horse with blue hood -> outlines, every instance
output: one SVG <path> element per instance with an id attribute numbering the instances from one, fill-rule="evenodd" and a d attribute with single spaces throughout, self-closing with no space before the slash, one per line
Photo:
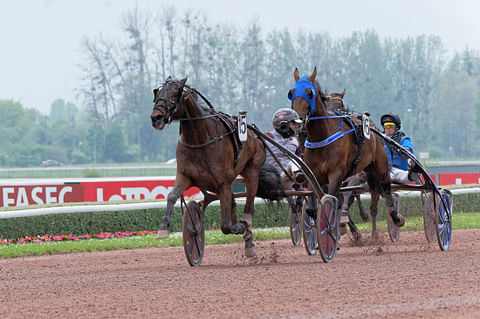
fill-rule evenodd
<path id="1" fill-rule="evenodd" d="M 305 150 L 303 156 L 304 161 L 309 167 L 326 193 L 338 197 L 341 184 L 346 178 L 363 170 L 370 172 L 379 181 L 382 195 L 386 201 L 388 212 L 396 226 L 400 227 L 404 225 L 404 217 L 396 211 L 391 192 L 391 185 L 387 155 L 384 150 L 380 137 L 375 134 L 370 134 L 368 138 L 359 138 L 357 127 L 362 125 L 362 121 L 355 116 L 349 117 L 342 115 L 332 115 L 326 111 L 325 103 L 326 99 L 319 86 L 315 81 L 317 71 L 316 66 L 311 75 L 300 78 L 298 68 L 294 70 L 295 87 L 289 91 L 288 96 L 292 103 L 292 107 L 304 121 L 306 132 Z M 307 213 L 312 216 L 316 215 L 316 201 L 311 197 L 307 204 Z M 351 229 L 357 230 L 350 219 L 349 224 Z M 372 225 L 375 230 L 375 216 L 372 216 Z M 377 237 L 376 232 L 371 235 Z"/>

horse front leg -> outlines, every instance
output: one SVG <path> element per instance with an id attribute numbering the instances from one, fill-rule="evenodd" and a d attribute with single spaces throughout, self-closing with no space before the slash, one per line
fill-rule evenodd
<path id="1" fill-rule="evenodd" d="M 182 179 L 177 177 L 177 181 L 173 189 L 169 193 L 167 197 L 167 206 L 159 229 L 157 232 L 156 238 L 168 238 L 169 234 L 169 228 L 171 221 L 171 216 L 174 206 L 176 202 L 183 192 L 191 186 L 191 184 L 188 180 Z"/>
<path id="2" fill-rule="evenodd" d="M 237 234 L 232 228 L 232 210 L 234 210 L 236 215 L 236 206 L 233 200 L 232 185 L 226 184 L 220 188 L 219 192 L 219 196 L 221 211 L 221 229 L 224 234 Z"/>

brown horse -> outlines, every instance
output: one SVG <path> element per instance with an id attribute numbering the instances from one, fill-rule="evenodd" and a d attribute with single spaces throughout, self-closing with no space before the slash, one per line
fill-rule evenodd
<path id="1" fill-rule="evenodd" d="M 372 174 L 362 171 L 349 177 L 341 183 L 343 188 L 344 187 L 363 185 L 364 189 L 369 192 L 371 197 L 370 210 L 370 214 L 372 217 L 372 235 L 376 237 L 376 218 L 378 210 L 378 204 L 381 194 L 381 189 L 379 183 Z M 339 196 L 339 205 L 342 216 L 348 216 L 349 222 L 351 217 L 349 213 L 349 210 L 355 199 L 356 200 L 359 208 L 359 212 L 362 220 L 366 222 L 370 220 L 369 214 L 365 211 L 361 202 L 360 192 L 356 191 L 350 192 L 342 192 Z M 353 116 L 357 116 L 360 114 L 354 114 L 344 103 L 343 99 L 345 95 L 346 89 L 345 89 L 340 93 L 333 93 L 329 94 L 326 90 L 325 93 L 327 99 L 325 104 L 327 111 L 334 112 L 338 114 Z M 398 211 L 400 198 L 398 193 L 392 193 L 395 207 Z M 345 235 L 346 229 L 345 224 L 340 223 L 340 232 Z M 392 236 L 392 234 L 389 227 L 389 235 Z M 377 128 L 373 122 L 371 126 Z"/>
<path id="2" fill-rule="evenodd" d="M 327 112 L 325 107 L 326 97 L 315 82 L 317 72 L 316 67 L 311 75 L 300 78 L 298 68 L 294 70 L 295 87 L 289 91 L 289 97 L 292 102 L 292 107 L 305 121 L 307 140 L 303 159 L 313 172 L 319 183 L 324 186 L 327 193 L 338 197 L 339 190 L 343 181 L 349 176 L 364 170 L 373 174 L 379 181 L 382 193 L 386 200 L 388 211 L 395 225 L 399 227 L 404 226 L 404 219 L 395 209 L 391 191 L 388 161 L 380 137 L 372 133 L 369 139 L 365 138 L 361 143 L 356 143 L 355 130 L 348 122 L 344 123 L 343 116 L 332 116 Z M 309 198 L 307 208 L 310 212 L 315 209 L 314 201 Z M 361 124 L 356 121 L 356 125 Z"/>
<path id="3" fill-rule="evenodd" d="M 154 107 L 151 117 L 152 124 L 155 129 L 161 130 L 169 123 L 174 120 L 180 121 L 180 137 L 177 145 L 176 154 L 177 165 L 176 178 L 174 187 L 167 197 L 167 207 L 157 237 L 162 238 L 168 237 L 168 230 L 174 205 L 179 197 L 190 187 L 195 186 L 205 191 L 217 194 L 221 204 L 221 229 L 224 234 L 244 234 L 245 244 L 245 255 L 252 258 L 255 254 L 252 230 L 252 224 L 254 212 L 254 199 L 256 195 L 276 200 L 282 192 L 279 174 L 275 168 L 270 168 L 264 165 L 266 155 L 263 142 L 249 128 L 247 140 L 243 143 L 236 140 L 237 133 L 235 126 L 234 119 L 225 114 L 216 112 L 207 100 L 195 89 L 186 84 L 187 78 L 180 80 L 173 80 L 170 76 L 159 89 L 154 89 Z M 232 191 L 232 184 L 238 175 L 242 175 L 246 190 L 246 200 L 243 219 L 237 222 L 236 207 Z"/>
<path id="4" fill-rule="evenodd" d="M 347 115 L 352 115 L 351 111 L 345 104 L 343 100 L 346 92 L 346 88 L 340 93 L 335 92 L 331 93 L 325 90 L 326 101 L 325 106 L 327 111 L 333 113 Z M 355 199 L 356 200 L 359 208 L 360 215 L 363 221 L 369 221 L 369 216 L 365 211 L 361 202 L 360 193 L 356 191 L 352 192 L 342 192 L 339 196 L 339 204 L 342 215 L 346 215 L 350 218 L 348 212 Z M 355 186 L 367 183 L 367 173 L 363 171 L 349 177 L 342 182 L 342 187 L 351 186 Z M 377 206 L 379 193 L 372 194 L 372 204 L 375 204 L 370 209 L 375 211 Z M 341 232 L 344 233 L 344 225 L 341 225 Z M 375 217 L 376 213 L 374 213 Z"/>

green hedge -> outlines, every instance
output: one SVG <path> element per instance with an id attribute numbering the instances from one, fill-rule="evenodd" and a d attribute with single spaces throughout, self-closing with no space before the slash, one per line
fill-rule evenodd
<path id="1" fill-rule="evenodd" d="M 29 236 L 42 236 L 46 234 L 54 235 L 65 234 L 81 235 L 88 234 L 97 234 L 101 232 L 155 230 L 159 228 L 165 209 L 145 209 L 113 212 L 98 212 L 59 214 L 4 219 L 0 219 L 0 238 L 14 239 Z M 259 204 L 255 206 L 255 214 L 254 221 L 255 227 L 288 226 L 288 213 L 286 204 L 274 205 Z M 221 223 L 221 215 L 219 206 L 210 205 L 207 209 L 204 219 L 205 229 L 220 229 Z M 180 208 L 174 208 L 170 229 L 171 233 L 181 231 L 182 219 Z M 240 218 L 243 213 L 243 205 L 238 205 L 237 214 Z"/>
<path id="2" fill-rule="evenodd" d="M 81 235 L 88 234 L 95 234 L 104 232 L 154 230 L 158 229 L 165 209 L 145 209 L 143 210 L 112 212 L 98 212 L 46 215 L 42 216 L 22 217 L 6 219 L 0 219 L 0 238 L 14 239 L 26 236 L 42 236 L 46 234 L 54 235 L 67 234 Z M 289 225 L 288 209 L 286 204 L 278 205 L 267 205 L 262 203 L 255 205 L 254 227 L 259 228 L 285 226 Z M 480 193 L 454 195 L 454 212 L 477 212 L 480 199 Z M 422 215 L 422 205 L 419 196 L 409 197 L 401 197 L 400 206 L 400 212 L 405 216 L 415 216 Z M 204 220 L 205 229 L 219 229 L 221 224 L 220 210 L 219 206 L 210 205 L 207 209 Z M 171 232 L 181 231 L 181 218 L 180 208 L 175 208 L 172 215 Z M 382 221 L 385 217 L 386 209 L 384 200 L 380 200 L 377 219 Z M 355 202 L 350 211 L 355 222 L 360 222 L 357 205 Z M 362 200 L 363 207 L 369 212 L 370 199 Z M 237 215 L 241 218 L 243 211 L 243 205 L 238 204 Z"/>

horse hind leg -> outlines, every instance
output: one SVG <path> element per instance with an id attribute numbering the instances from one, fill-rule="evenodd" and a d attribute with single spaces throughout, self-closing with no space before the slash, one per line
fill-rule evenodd
<path id="1" fill-rule="evenodd" d="M 353 237 L 354 243 L 359 244 L 362 238 L 362 237 L 357 227 L 353 221 L 349 213 L 348 216 L 349 220 L 348 223 L 350 231 L 351 232 Z"/>
<path id="2" fill-rule="evenodd" d="M 340 195 L 344 198 L 341 204 L 341 215 L 340 219 L 339 230 L 341 235 L 345 235 L 347 231 L 346 227 L 347 223 L 354 239 L 354 242 L 360 242 L 361 236 L 349 212 L 349 210 L 355 199 L 355 194 L 352 192 L 347 192 Z"/>
<path id="3" fill-rule="evenodd" d="M 256 191 L 256 187 L 254 187 L 255 190 L 252 195 L 247 189 L 247 197 L 244 212 L 243 219 L 236 225 L 242 225 L 242 230 L 244 230 L 244 236 L 243 236 L 245 243 L 245 255 L 248 259 L 256 256 L 255 245 L 253 241 L 253 234 L 252 229 L 254 210 L 254 200 Z"/>
<path id="4" fill-rule="evenodd" d="M 339 197 L 340 215 L 340 220 L 339 227 L 340 235 L 344 236 L 347 232 L 346 225 L 348 222 L 348 211 L 351 205 L 352 192 L 343 192 L 345 193 L 340 193 Z"/>
<path id="5" fill-rule="evenodd" d="M 354 196 L 357 201 L 357 202 L 359 209 L 360 216 L 363 222 L 368 222 L 370 221 L 370 217 L 368 213 L 365 210 L 361 202 L 361 198 L 359 193 L 355 193 Z"/>
<path id="6" fill-rule="evenodd" d="M 371 199 L 370 212 L 372 223 L 372 233 L 371 235 L 373 239 L 377 239 L 378 238 L 378 234 L 377 230 L 376 221 L 378 209 L 378 203 L 380 195 L 378 192 L 372 191 L 371 194 Z"/>
<path id="7" fill-rule="evenodd" d="M 238 224 L 237 223 L 237 219 L 236 208 L 237 207 L 235 199 L 233 193 L 232 195 L 232 199 L 230 215 L 231 224 L 234 225 Z"/>
<path id="8" fill-rule="evenodd" d="M 265 185 L 271 182 L 261 177 L 262 175 L 259 176 L 259 169 L 252 167 L 243 175 L 245 179 L 246 195 L 246 201 L 245 203 L 243 217 L 237 224 L 232 227 L 232 232 L 238 234 L 244 234 L 243 238 L 245 242 L 245 255 L 248 259 L 256 256 L 255 243 L 254 245 L 252 228 L 254 212 L 254 201 L 260 182 Z M 262 181 L 259 181 L 259 178 L 262 178 Z"/>
<path id="9" fill-rule="evenodd" d="M 386 184 L 382 183 L 381 186 L 382 186 L 383 196 L 385 198 L 387 206 L 387 212 L 392 218 L 393 223 L 398 227 L 400 227 L 404 226 L 405 222 L 405 218 L 399 213 L 395 207 L 394 200 L 391 192 L 390 185 L 391 184 Z"/>

